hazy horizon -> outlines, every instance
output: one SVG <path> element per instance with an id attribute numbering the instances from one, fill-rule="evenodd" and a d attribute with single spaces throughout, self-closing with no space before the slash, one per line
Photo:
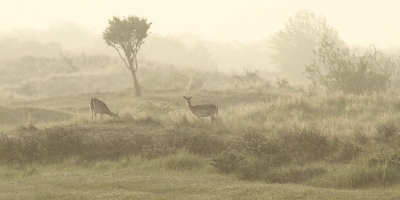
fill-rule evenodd
<path id="1" fill-rule="evenodd" d="M 66 1 L 62 0 L 58 1 L 40 0 L 32 2 L 25 0 L 17 0 L 13 1 L 1 2 L 0 15 L 0 32 L 9 33 L 18 30 L 32 29 L 45 31 L 62 23 L 74 23 L 87 28 L 93 32 L 100 35 L 108 24 L 108 20 L 115 16 L 122 17 L 132 15 L 147 18 L 152 24 L 150 32 L 164 36 L 169 35 L 183 35 L 188 34 L 200 36 L 206 39 L 221 42 L 230 42 L 249 43 L 266 39 L 283 28 L 289 17 L 293 17 L 298 11 L 305 9 L 325 17 L 328 23 L 338 31 L 341 38 L 349 45 L 367 46 L 373 44 L 383 48 L 395 46 L 400 47 L 400 23 L 397 19 L 400 15 L 397 11 L 398 3 L 394 1 L 377 1 L 373 0 L 351 1 L 302 0 L 298 1 L 264 1 L 260 0 L 240 1 L 230 1 L 226 0 L 214 1 L 209 0 L 195 1 L 181 1 L 177 0 L 165 1 L 148 0 L 144 1 L 127 0 L 105 1 L 98 1 L 90 0 L 84 1 L 72 0 Z"/>

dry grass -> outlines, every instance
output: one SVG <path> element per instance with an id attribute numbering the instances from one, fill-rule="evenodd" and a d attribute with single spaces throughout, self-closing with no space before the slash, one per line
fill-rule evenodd
<path id="1" fill-rule="evenodd" d="M 295 184 L 267 184 L 265 178 L 258 179 L 254 182 L 240 181 L 235 174 L 222 175 L 208 163 L 211 155 L 197 155 L 181 149 L 175 154 L 169 154 L 149 160 L 138 156 L 133 156 L 112 161 L 86 161 L 80 158 L 71 158 L 57 164 L 39 165 L 34 163 L 25 165 L 1 165 L 0 199 L 161 199 L 353 199 L 398 199 L 398 179 L 380 183 L 383 179 L 368 179 L 368 174 L 378 177 L 388 174 L 397 178 L 398 172 L 385 168 L 387 163 L 378 163 L 378 167 L 372 169 L 367 163 L 373 158 L 387 158 L 397 150 L 396 143 L 390 143 L 392 137 L 398 135 L 396 123 L 400 117 L 400 108 L 396 94 L 379 94 L 352 96 L 336 94 L 314 97 L 310 97 L 303 93 L 290 93 L 272 89 L 266 93 L 250 92 L 211 92 L 204 96 L 202 91 L 192 91 L 191 95 L 198 97 L 196 103 L 207 103 L 208 99 L 219 106 L 218 122 L 209 126 L 209 118 L 198 120 L 188 110 L 181 95 L 186 95 L 189 91 L 175 91 L 171 93 L 154 93 L 150 92 L 139 98 L 117 92 L 66 96 L 23 103 L 28 106 L 31 120 L 24 120 L 40 130 L 63 127 L 71 131 L 82 131 L 86 134 L 102 136 L 127 134 L 131 135 L 140 134 L 158 138 L 172 133 L 179 134 L 183 137 L 194 136 L 211 141 L 223 141 L 240 151 L 245 147 L 238 145 L 246 133 L 258 133 L 272 140 L 280 137 L 281 131 L 304 130 L 318 130 L 332 142 L 339 141 L 336 145 L 351 144 L 362 147 L 361 155 L 344 163 L 336 162 L 333 158 L 316 162 L 296 158 L 292 164 L 275 169 L 274 176 L 286 176 L 280 180 L 289 180 L 290 176 Z M 93 95 L 106 101 L 112 111 L 119 112 L 120 119 L 105 118 L 99 121 L 91 121 L 87 102 Z M 6 133 L 29 132 L 29 124 L 23 124 L 26 130 L 18 129 L 8 132 L 9 128 L 2 128 Z M 10 112 L 17 121 L 24 121 L 19 112 Z M 369 188 L 354 190 L 342 190 L 338 188 Z M 21 108 L 1 107 L 4 111 Z M 305 176 L 313 172 L 308 179 L 303 180 Z M 20 106 L 22 103 L 14 103 L 13 106 Z M 365 181 L 377 182 L 370 184 Z M 301 177 L 295 180 L 294 176 Z M 379 130 L 388 131 L 380 133 Z"/>

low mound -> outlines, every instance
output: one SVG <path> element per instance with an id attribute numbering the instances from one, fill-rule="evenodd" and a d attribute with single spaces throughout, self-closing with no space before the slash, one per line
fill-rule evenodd
<path id="1" fill-rule="evenodd" d="M 33 123 L 44 122 L 52 122 L 65 120 L 69 119 L 73 116 L 68 113 L 41 108 L 29 107 L 8 107 L 0 106 L 0 125 L 15 125 L 28 122 L 29 121 Z"/>

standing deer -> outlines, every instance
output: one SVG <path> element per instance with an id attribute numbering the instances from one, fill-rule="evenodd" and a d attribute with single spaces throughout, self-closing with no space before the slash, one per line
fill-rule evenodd
<path id="1" fill-rule="evenodd" d="M 96 98 L 92 98 L 90 101 L 89 105 L 92 118 L 93 121 L 93 115 L 96 120 L 96 116 L 98 112 L 100 115 L 99 119 L 98 119 L 99 121 L 103 114 L 104 114 L 108 115 L 112 117 L 119 117 L 118 115 L 118 111 L 116 114 L 110 111 L 106 104 L 102 101 Z"/>
<path id="2" fill-rule="evenodd" d="M 183 96 L 184 100 L 185 99 L 188 106 L 190 110 L 198 119 L 201 117 L 210 117 L 211 119 L 211 124 L 215 121 L 217 121 L 214 115 L 218 114 L 218 107 L 212 104 L 194 105 L 194 107 L 191 103 L 191 98 L 193 97 L 187 97 Z"/>

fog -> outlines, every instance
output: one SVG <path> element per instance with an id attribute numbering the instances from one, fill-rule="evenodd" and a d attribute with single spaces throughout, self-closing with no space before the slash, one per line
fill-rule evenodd
<path id="1" fill-rule="evenodd" d="M 88 48 L 94 45 L 93 37 L 100 37 L 108 24 L 108 20 L 115 16 L 122 16 L 134 15 L 146 18 L 153 23 L 150 30 L 154 34 L 162 36 L 174 36 L 180 39 L 188 35 L 197 37 L 196 43 L 200 38 L 216 42 L 245 45 L 262 42 L 283 28 L 289 17 L 293 17 L 299 10 L 306 9 L 327 19 L 328 23 L 338 31 L 340 37 L 349 45 L 367 46 L 373 44 L 383 48 L 395 46 L 400 46 L 400 25 L 398 9 L 400 2 L 388 0 L 380 1 L 374 0 L 336 1 L 318 0 L 282 1 L 260 0 L 238 1 L 223 0 L 217 1 L 208 0 L 196 1 L 188 1 L 172 0 L 168 1 L 146 0 L 131 0 L 101 1 L 89 0 L 85 1 L 73 0 L 62 0 L 58 1 L 44 0 L 31 1 L 25 0 L 6 1 L 2 0 L 0 11 L 0 37 L 16 37 L 23 40 L 37 40 L 41 42 L 54 42 L 62 44 L 62 48 L 78 51 L 88 50 L 78 48 Z M 83 27 L 89 32 L 85 33 L 74 26 Z M 90 32 L 96 36 L 90 36 Z M 186 40 L 185 42 L 194 42 Z"/>
<path id="2" fill-rule="evenodd" d="M 128 0 L 102 1 L 89 0 L 85 1 L 73 0 L 62 0 L 58 1 L 44 0 L 31 1 L 25 0 L 6 1 L 2 0 L 0 11 L 0 31 L 8 33 L 23 29 L 49 30 L 60 23 L 74 23 L 87 28 L 97 34 L 101 34 L 107 25 L 107 20 L 114 16 L 121 16 L 134 15 L 146 18 L 153 23 L 150 31 L 163 35 L 174 35 L 191 34 L 200 35 L 208 39 L 224 42 L 235 42 L 246 43 L 258 41 L 266 38 L 283 28 L 284 24 L 290 16 L 302 9 L 310 10 L 316 14 L 325 16 L 330 24 L 338 30 L 341 36 L 349 45 L 366 45 L 373 43 L 383 47 L 400 44 L 400 24 L 398 20 L 400 13 L 398 12 L 399 2 L 390 0 L 358 0 L 350 1 L 340 0 L 336 1 L 320 0 L 278 1 L 264 0 L 234 1 L 226 0 L 214 1 L 210 0 L 194 1 L 188 1 L 172 0 L 168 1 L 148 0 Z"/>
<path id="3" fill-rule="evenodd" d="M 28 56 L 54 58 L 61 59 L 60 54 L 73 59 L 74 56 L 95 56 L 104 55 L 117 57 L 118 55 L 114 49 L 107 46 L 102 38 L 102 33 L 108 25 L 108 20 L 114 16 L 125 17 L 131 15 L 145 18 L 152 23 L 149 36 L 139 52 L 138 59 L 145 66 L 163 66 L 212 70 L 236 75 L 242 73 L 244 69 L 260 71 L 270 77 L 289 77 L 290 83 L 297 83 L 289 74 L 281 73 L 281 69 L 271 61 L 271 37 L 284 29 L 289 20 L 301 10 L 305 10 L 326 19 L 327 24 L 337 32 L 338 38 L 348 46 L 366 48 L 373 45 L 379 49 L 389 49 L 397 53 L 400 46 L 400 14 L 397 10 L 400 4 L 395 1 L 378 1 L 366 0 L 344 1 L 310 0 L 290 1 L 254 0 L 244 1 L 218 0 L 187 1 L 173 0 L 167 1 L 145 0 L 136 1 L 130 0 L 101 1 L 89 0 L 84 1 L 72 0 L 62 0 L 58 1 L 42 0 L 33 1 L 23 0 L 7 1 L 1 0 L 0 15 L 0 61 L 18 59 Z M 99 63 L 104 67 L 108 63 L 103 59 L 104 63 Z M 75 63 L 86 64 L 81 59 Z M 292 57 L 295 63 L 300 58 Z M 95 69 L 94 65 L 87 69 Z"/>

